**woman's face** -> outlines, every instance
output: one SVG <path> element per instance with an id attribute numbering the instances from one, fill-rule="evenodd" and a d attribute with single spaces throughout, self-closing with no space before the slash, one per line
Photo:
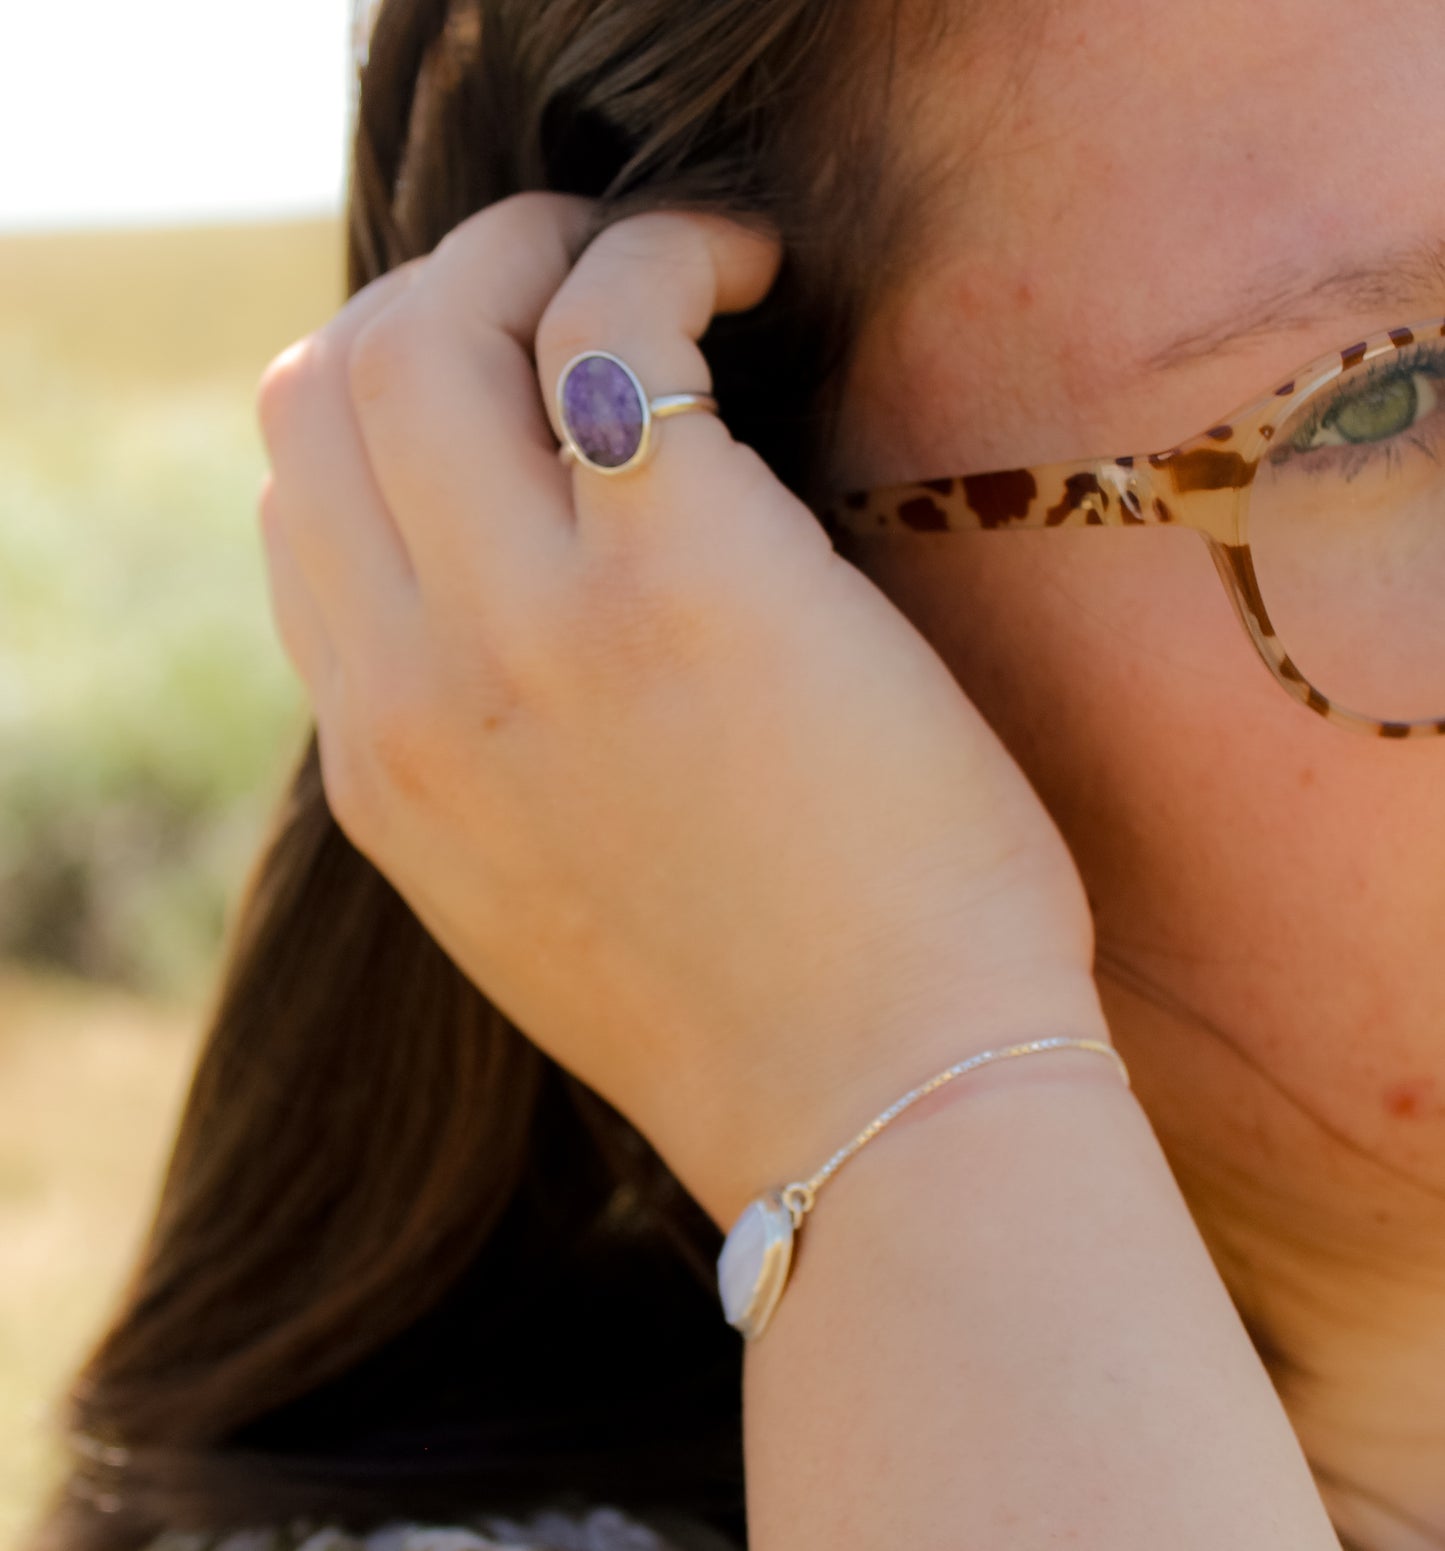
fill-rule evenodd
<path id="1" fill-rule="evenodd" d="M 1096 910 L 1101 985 L 1117 1040 L 1172 1157 L 1218 1207 L 1232 1243 L 1255 1266 L 1292 1267 L 1343 1321 L 1370 1277 L 1434 1276 L 1432 1317 L 1445 1325 L 1445 739 L 1383 742 L 1332 725 L 1290 700 L 1255 656 L 1198 536 L 1171 530 L 1073 529 L 1031 533 L 878 536 L 855 541 L 848 553 L 924 631 L 1024 766 L 1069 840 Z M 1274 387 L 1297 367 L 1372 332 L 1445 312 L 1445 22 L 1440 0 L 1367 7 L 1348 0 L 1070 0 L 934 60 L 902 132 L 922 152 L 958 148 L 947 215 L 913 276 L 868 325 L 851 378 L 834 474 L 841 489 L 1171 446 Z M 1275 1291 L 1254 1300 L 1263 1318 L 1294 1331 L 1282 1268 Z"/>

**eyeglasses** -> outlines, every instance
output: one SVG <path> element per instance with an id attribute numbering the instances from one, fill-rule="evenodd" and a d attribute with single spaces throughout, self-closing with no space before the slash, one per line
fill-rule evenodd
<path id="1" fill-rule="evenodd" d="M 1378 334 L 1309 364 L 1265 396 L 1169 451 L 919 481 L 837 494 L 819 515 L 826 529 L 857 534 L 1166 525 L 1203 535 L 1235 610 L 1260 657 L 1290 696 L 1334 723 L 1388 739 L 1445 735 L 1445 317 Z"/>

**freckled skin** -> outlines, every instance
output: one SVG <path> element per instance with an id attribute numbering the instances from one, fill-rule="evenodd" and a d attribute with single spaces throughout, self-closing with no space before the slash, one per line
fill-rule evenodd
<path id="1" fill-rule="evenodd" d="M 1162 528 L 946 534 L 918 531 L 839 544 L 923 630 L 1020 761 L 1069 839 L 1096 911 L 1101 985 L 1115 1038 L 1242 1310 L 1287 1354 L 1276 1378 L 1307 1452 L 1445 1530 L 1445 739 L 1381 742 L 1344 731 L 1290 701 L 1252 653 L 1198 536 Z M 902 133 L 926 148 L 983 141 L 936 247 L 872 319 L 849 377 L 834 488 L 870 488 L 948 472 L 1006 470 L 1180 443 L 1314 358 L 1408 319 L 1398 308 L 1324 310 L 1331 315 L 1162 373 L 1135 365 L 1263 274 L 1445 234 L 1445 18 L 1436 0 L 1369 9 L 1340 0 L 1209 0 L 1183 8 L 1136 0 L 1071 0 L 1019 35 L 1000 25 L 949 58 L 932 57 Z M 1291 1379 L 1290 1363 L 1319 1372 L 1317 1382 Z M 1199 37 L 1210 38 L 1209 69 L 1198 69 Z M 1020 490 L 991 492 L 1007 508 Z"/>

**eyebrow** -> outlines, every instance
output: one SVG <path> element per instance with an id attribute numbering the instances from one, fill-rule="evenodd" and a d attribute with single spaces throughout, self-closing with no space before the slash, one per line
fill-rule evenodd
<path id="1" fill-rule="evenodd" d="M 1393 309 L 1426 312 L 1445 308 L 1445 238 L 1412 244 L 1369 262 L 1313 273 L 1290 269 L 1257 282 L 1232 304 L 1228 314 L 1179 335 L 1141 362 L 1147 370 L 1169 370 L 1242 344 L 1317 325 L 1341 308 L 1357 311 Z"/>

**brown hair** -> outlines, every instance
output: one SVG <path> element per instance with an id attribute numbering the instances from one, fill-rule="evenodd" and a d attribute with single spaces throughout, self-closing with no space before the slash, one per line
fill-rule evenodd
<path id="1" fill-rule="evenodd" d="M 443 954 L 388 883 L 339 831 L 324 801 L 314 734 L 300 755 L 234 915 L 202 1047 L 151 1223 L 111 1318 L 58 1404 L 66 1472 L 27 1542 L 28 1551 L 128 1551 L 167 1528 L 217 1531 L 313 1516 L 354 1529 L 400 1516 L 445 1520 L 575 1501 L 686 1515 L 742 1542 L 741 1339 L 723 1322 L 713 1275 L 721 1234 L 627 1121 L 529 1042 Z M 549 188 L 599 198 L 599 225 L 658 205 L 766 214 L 783 234 L 786 258 L 771 295 L 748 314 L 716 318 L 704 341 L 724 419 L 814 506 L 845 363 L 870 299 L 898 277 L 942 166 L 901 163 L 885 127 L 897 59 L 957 26 L 966 5 L 915 0 L 904 29 L 900 1 L 773 0 L 383 0 L 367 27 L 348 205 L 348 290 L 432 247 L 466 216 L 518 190 Z"/>

